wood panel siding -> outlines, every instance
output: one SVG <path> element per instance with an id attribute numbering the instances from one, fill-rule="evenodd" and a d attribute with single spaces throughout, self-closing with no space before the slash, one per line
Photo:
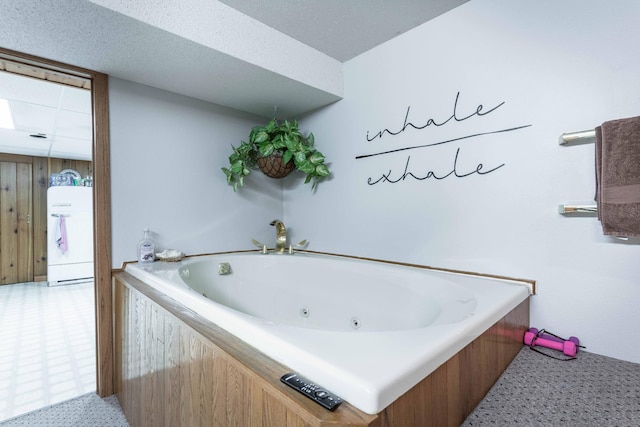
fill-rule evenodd
<path id="1" fill-rule="evenodd" d="M 33 184 L 32 165 L 25 163 L 17 163 L 16 174 L 16 202 L 17 224 L 16 234 L 18 238 L 17 241 L 17 265 L 19 266 L 17 278 L 17 282 L 26 282 L 32 280 L 34 275 L 33 266 L 33 229 L 32 216 Z"/>
<path id="2" fill-rule="evenodd" d="M 0 251 L 3 259 L 0 269 L 0 284 L 9 284 L 33 281 L 45 281 L 47 273 L 47 193 L 50 174 L 59 172 L 64 169 L 75 169 L 84 176 L 93 174 L 92 162 L 86 161 L 28 156 L 0 153 L 0 176 L 2 218 L 0 226 Z"/>
<path id="3" fill-rule="evenodd" d="M 33 211 L 32 215 L 33 229 L 33 267 L 34 281 L 45 281 L 47 273 L 47 219 L 46 215 L 47 211 L 47 193 L 49 174 L 49 159 L 41 157 L 32 157 L 33 177 Z"/>
<path id="4" fill-rule="evenodd" d="M 32 236 L 33 232 L 32 215 L 32 166 L 30 162 L 22 161 L 14 156 L 1 156 L 0 162 L 0 285 L 24 282 L 33 280 L 33 245 Z"/>
<path id="5" fill-rule="evenodd" d="M 529 301 L 525 301 L 431 374 L 377 415 L 363 413 L 346 402 L 331 413 L 279 382 L 279 377 L 290 370 L 262 353 L 125 272 L 114 273 L 115 392 L 131 427 L 146 426 L 362 426 L 375 427 L 458 426 L 475 407 L 522 347 L 522 337 L 529 324 Z"/>
<path id="6" fill-rule="evenodd" d="M 0 284 L 13 283 L 17 282 L 17 217 L 15 205 L 16 205 L 16 163 L 0 162 L 0 270 Z"/>

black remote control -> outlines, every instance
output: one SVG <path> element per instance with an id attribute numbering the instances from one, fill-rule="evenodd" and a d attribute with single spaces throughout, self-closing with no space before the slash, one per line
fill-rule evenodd
<path id="1" fill-rule="evenodd" d="M 297 374 L 293 373 L 289 373 L 281 376 L 281 381 L 329 410 L 332 411 L 342 403 L 342 399 Z"/>

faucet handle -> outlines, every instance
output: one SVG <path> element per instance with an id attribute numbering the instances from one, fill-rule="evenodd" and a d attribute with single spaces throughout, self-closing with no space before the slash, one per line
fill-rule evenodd
<path id="1" fill-rule="evenodd" d="M 261 243 L 254 239 L 252 239 L 252 243 L 259 248 L 260 248 L 262 254 L 267 254 L 269 250 L 267 247 L 267 245 Z"/>
<path id="2" fill-rule="evenodd" d="M 304 239 L 296 244 L 295 247 L 298 248 L 304 248 L 307 244 L 308 243 L 306 239 Z M 294 252 L 294 246 L 292 245 L 290 245 L 288 249 L 288 253 L 291 254 L 295 253 Z"/>

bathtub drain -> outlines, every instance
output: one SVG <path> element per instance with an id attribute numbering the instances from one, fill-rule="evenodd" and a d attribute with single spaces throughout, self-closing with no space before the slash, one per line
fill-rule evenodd
<path id="1" fill-rule="evenodd" d="M 351 320 L 351 325 L 353 329 L 359 329 L 361 325 L 361 321 L 356 317 L 352 317 Z"/>
<path id="2" fill-rule="evenodd" d="M 301 316 L 306 318 L 309 317 L 310 313 L 310 311 L 308 307 L 302 307 L 300 310 L 300 312 Z"/>

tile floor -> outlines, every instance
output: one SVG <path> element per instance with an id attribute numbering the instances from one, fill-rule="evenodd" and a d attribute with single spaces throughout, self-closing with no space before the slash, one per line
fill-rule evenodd
<path id="1" fill-rule="evenodd" d="M 50 287 L 44 282 L 26 283 L 0 286 L 0 422 L 13 417 L 94 391 L 96 387 L 95 370 L 95 340 L 94 285 L 90 283 Z"/>

